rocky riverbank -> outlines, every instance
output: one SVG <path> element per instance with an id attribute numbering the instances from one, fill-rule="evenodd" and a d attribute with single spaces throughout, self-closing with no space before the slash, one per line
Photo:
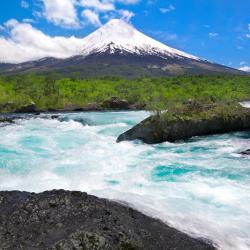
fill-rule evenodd
<path id="1" fill-rule="evenodd" d="M 14 119 L 10 118 L 5 117 L 7 118 L 4 117 L 0 117 L 0 125 L 2 123 L 6 123 L 10 124 L 14 123 Z"/>
<path id="2" fill-rule="evenodd" d="M 146 216 L 135 210 L 115 202 L 102 199 L 79 192 L 72 192 L 61 190 L 55 190 L 38 194 L 32 193 L 14 191 L 12 192 L 0 192 L 0 249 L 10 250 L 21 249 L 40 249 L 95 250 L 137 250 L 163 250 L 172 249 L 189 250 L 216 249 L 207 242 L 193 238 L 168 226 L 160 221 Z"/>
<path id="3" fill-rule="evenodd" d="M 146 119 L 131 129 L 122 134 L 117 138 L 117 142 L 129 140 L 140 140 L 146 143 L 151 144 L 161 143 L 166 141 L 173 142 L 180 140 L 185 140 L 195 136 L 202 136 L 215 134 L 219 134 L 237 131 L 250 130 L 250 109 L 243 107 L 237 103 L 224 103 L 208 105 L 201 105 L 195 102 L 191 102 L 179 107 L 175 107 L 168 110 L 161 114 L 154 115 Z"/>
<path id="4" fill-rule="evenodd" d="M 5 103 L 7 104 L 0 105 L 0 113 L 4 113 L 8 112 L 13 113 L 31 113 L 54 112 L 68 112 L 75 111 L 73 112 L 82 111 L 103 111 L 118 110 L 116 111 L 125 110 L 142 110 L 145 108 L 145 104 L 137 103 L 129 103 L 127 100 L 118 98 L 114 96 L 107 99 L 102 102 L 98 103 L 90 103 L 83 105 L 68 104 L 63 106 L 64 107 L 50 107 L 46 109 L 39 107 L 36 103 L 32 102 L 22 105 L 17 106 L 17 105 L 11 102 Z"/>

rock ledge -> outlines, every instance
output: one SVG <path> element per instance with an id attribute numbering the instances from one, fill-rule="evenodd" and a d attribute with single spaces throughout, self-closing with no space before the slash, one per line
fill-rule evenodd
<path id="1" fill-rule="evenodd" d="M 108 200 L 102 199 L 79 192 L 73 192 L 61 190 L 54 190 L 38 194 L 32 193 L 14 191 L 12 192 L 0 192 L 0 249 L 10 250 L 21 249 L 29 250 L 34 249 L 69 250 L 119 250 L 166 250 L 170 249 L 181 250 L 192 250 L 215 249 L 212 245 L 199 239 L 195 239 L 166 225 L 158 220 L 150 218 L 130 208 Z"/>
<path id="2" fill-rule="evenodd" d="M 210 107 L 205 112 L 202 107 L 199 111 L 196 106 L 193 111 L 188 109 L 191 107 L 185 107 L 180 111 L 176 112 L 166 112 L 160 115 L 154 115 L 144 120 L 129 130 L 120 135 L 117 139 L 117 142 L 136 140 L 140 140 L 146 143 L 151 144 L 166 142 L 174 142 L 180 140 L 185 140 L 195 136 L 203 136 L 216 134 L 220 134 L 239 131 L 250 130 L 250 110 L 237 105 L 219 105 Z"/>

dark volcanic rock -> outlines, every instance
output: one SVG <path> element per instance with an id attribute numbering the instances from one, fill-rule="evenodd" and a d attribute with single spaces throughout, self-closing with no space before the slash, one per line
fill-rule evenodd
<path id="1" fill-rule="evenodd" d="M 33 249 L 76 250 L 136 250 L 164 250 L 171 249 L 190 250 L 215 249 L 213 246 L 201 240 L 192 238 L 187 235 L 172 228 L 157 220 L 148 217 L 130 208 L 111 201 L 90 196 L 85 193 L 77 192 L 69 192 L 62 190 L 54 191 L 53 190 L 39 194 L 13 191 L 14 192 L 0 192 L 0 249 L 11 250 L 17 250 L 22 249 L 29 250 Z"/>
<path id="2" fill-rule="evenodd" d="M 146 119 L 129 130 L 122 134 L 117 138 L 117 142 L 126 141 L 136 140 L 140 140 L 146 143 L 150 144 L 161 143 L 166 141 L 173 142 L 179 140 L 183 140 L 188 139 L 194 136 L 200 136 L 225 133 L 237 131 L 250 130 L 250 110 L 239 108 L 239 113 L 235 112 L 227 116 L 219 115 L 212 116 L 205 119 L 189 118 L 191 117 L 177 118 L 169 122 L 168 119 L 161 116 L 152 116 Z"/>
<path id="3" fill-rule="evenodd" d="M 9 124 L 15 123 L 14 120 L 15 119 L 9 118 L 1 118 L 0 116 L 0 123 L 11 123 Z"/>
<path id="4" fill-rule="evenodd" d="M 117 97 L 112 97 L 104 101 L 102 106 L 105 108 L 109 109 L 118 110 L 125 110 L 129 109 L 129 104 L 127 100 L 122 100 Z"/>
<path id="5" fill-rule="evenodd" d="M 51 119 L 58 119 L 59 117 L 59 115 L 53 115 L 52 114 Z"/>
<path id="6" fill-rule="evenodd" d="M 39 111 L 35 103 L 29 103 L 31 104 L 24 105 L 19 108 L 14 112 L 16 113 L 35 113 L 39 112 Z"/>
<path id="7" fill-rule="evenodd" d="M 240 153 L 243 155 L 249 155 L 250 157 L 250 149 L 246 150 Z"/>

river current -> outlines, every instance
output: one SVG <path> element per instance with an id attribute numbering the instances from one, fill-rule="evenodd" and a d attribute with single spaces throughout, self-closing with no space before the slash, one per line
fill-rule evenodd
<path id="1" fill-rule="evenodd" d="M 250 249 L 250 158 L 242 156 L 238 153 L 250 147 L 250 132 L 240 132 L 227 134 L 193 138 L 187 142 L 167 143 L 156 145 L 147 145 L 140 142 L 128 142 L 116 143 L 117 136 L 148 116 L 148 112 L 101 112 L 87 113 L 69 113 L 59 114 L 59 119 L 45 119 L 41 117 L 30 117 L 17 120 L 15 124 L 0 127 L 0 190 L 20 190 L 36 192 L 53 189 L 81 190 L 102 197 L 116 200 L 127 203 L 150 216 L 156 217 L 181 230 L 198 237 L 204 237 L 210 239 L 223 250 L 237 249 L 241 250 Z"/>

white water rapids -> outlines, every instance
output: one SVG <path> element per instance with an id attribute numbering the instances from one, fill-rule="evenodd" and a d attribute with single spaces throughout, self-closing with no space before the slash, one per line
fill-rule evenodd
<path id="1" fill-rule="evenodd" d="M 128 203 L 146 214 L 159 218 L 173 226 L 192 235 L 209 238 L 224 250 L 243 250 L 250 249 L 250 159 L 239 154 L 243 150 L 250 148 L 250 133 L 246 132 L 195 138 L 185 143 L 165 143 L 157 145 L 147 145 L 137 142 L 125 142 L 117 144 L 116 139 L 118 135 L 149 115 L 145 112 L 98 112 L 90 113 L 60 114 L 61 120 L 35 118 L 18 120 L 16 124 L 0 127 L 0 190 L 23 190 L 37 192 L 53 189 L 81 190 L 98 196 L 122 201 Z"/>

